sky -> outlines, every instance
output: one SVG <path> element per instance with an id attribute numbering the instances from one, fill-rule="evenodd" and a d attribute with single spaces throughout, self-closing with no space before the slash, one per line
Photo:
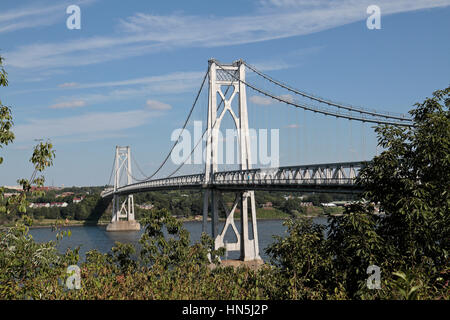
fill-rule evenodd
<path id="1" fill-rule="evenodd" d="M 5 161 L 0 166 L 0 185 L 17 185 L 17 179 L 29 177 L 33 170 L 29 160 L 37 139 L 50 140 L 56 152 L 55 164 L 45 172 L 46 185 L 65 186 L 105 185 L 109 180 L 116 145 L 130 146 L 133 157 L 133 172 L 150 175 L 166 156 L 172 145 L 171 137 L 174 130 L 182 126 L 197 93 L 211 57 L 228 64 L 241 58 L 273 77 L 296 88 L 343 103 L 397 113 L 407 113 L 416 102 L 422 101 L 434 91 L 448 86 L 450 70 L 450 0 L 369 0 L 322 0 L 136 1 L 76 0 L 64 1 L 19 1 L 2 0 L 0 15 L 0 55 L 5 58 L 4 66 L 8 74 L 9 86 L 0 90 L 0 98 L 3 104 L 11 107 L 14 119 L 15 142 L 0 150 Z M 371 125 L 322 116 L 277 103 L 269 103 L 247 88 L 250 127 L 278 129 L 280 138 L 280 165 L 366 160 L 379 152 Z M 381 12 L 381 29 L 369 29 L 366 23 L 369 5 L 377 5 Z M 79 6 L 81 14 L 80 29 L 68 29 L 67 20 L 72 15 L 65 10 L 71 5 Z M 191 119 L 205 122 L 207 98 L 204 89 Z M 279 95 L 284 93 L 248 74 L 248 80 Z M 202 165 L 183 168 L 179 174 L 202 170 Z M 161 171 L 161 177 L 177 167 L 169 162 Z"/>

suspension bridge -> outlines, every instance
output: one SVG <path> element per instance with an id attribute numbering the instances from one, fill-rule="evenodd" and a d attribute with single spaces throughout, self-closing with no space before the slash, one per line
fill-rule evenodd
<path id="1" fill-rule="evenodd" d="M 139 180 L 132 175 L 132 158 L 130 148 L 117 146 L 110 181 L 114 178 L 114 183 L 102 192 L 102 198 L 112 199 L 112 219 L 107 231 L 139 230 L 140 226 L 135 220 L 133 194 L 143 192 L 186 189 L 198 190 L 203 193 L 203 232 L 207 232 L 207 218 L 211 216 L 211 234 L 215 242 L 215 248 L 224 247 L 229 251 L 240 251 L 240 259 L 245 261 L 260 260 L 255 197 L 254 190 L 313 192 L 357 193 L 362 191 L 360 186 L 356 184 L 356 178 L 366 162 L 359 161 L 253 168 L 252 150 L 247 103 L 247 89 L 252 90 L 260 96 L 297 109 L 339 119 L 368 123 L 412 127 L 414 122 L 407 115 L 385 112 L 339 103 L 304 92 L 273 78 L 242 60 L 227 65 L 211 58 L 196 97 L 177 139 L 162 162 L 152 174 L 147 176 L 139 169 L 144 177 Z M 155 178 L 169 162 L 170 158 L 180 141 L 207 82 L 208 82 L 207 115 L 207 125 L 201 136 L 183 161 L 171 172 L 161 177 Z M 229 114 L 236 129 L 238 145 L 237 167 L 232 170 L 219 170 L 220 138 L 219 131 L 225 115 Z M 200 173 L 183 175 L 177 174 L 204 141 L 205 145 L 204 162 Z M 246 71 L 250 71 L 254 77 L 258 77 L 262 81 L 289 93 L 281 96 L 246 78 Z M 226 212 L 226 220 L 223 228 L 219 233 L 218 224 L 219 205 Z M 225 191 L 235 193 L 235 199 L 230 209 L 225 203 L 222 195 Z M 237 239 L 233 244 L 224 242 L 225 233 L 231 228 Z M 238 206 L 241 214 L 240 230 L 236 227 L 234 216 Z M 249 231 L 249 214 L 251 229 Z"/>

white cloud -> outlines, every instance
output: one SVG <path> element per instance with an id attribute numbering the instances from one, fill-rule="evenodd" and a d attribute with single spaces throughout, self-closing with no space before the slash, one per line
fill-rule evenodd
<path id="1" fill-rule="evenodd" d="M 146 101 L 146 105 L 148 109 L 153 110 L 168 110 L 172 109 L 172 106 L 168 104 L 158 101 L 149 99 L 149 100 Z"/>
<path id="2" fill-rule="evenodd" d="M 279 98 L 289 102 L 294 102 L 294 99 L 292 95 L 288 94 L 285 94 L 277 96 Z"/>
<path id="3" fill-rule="evenodd" d="M 76 87 L 80 89 L 88 88 L 111 87 L 129 86 L 134 85 L 151 84 L 172 83 L 178 81 L 185 81 L 187 82 L 200 80 L 204 73 L 202 72 L 177 72 L 158 76 L 143 77 L 124 80 L 103 82 L 80 84 Z"/>
<path id="4" fill-rule="evenodd" d="M 266 106 L 271 105 L 275 103 L 278 103 L 278 101 L 270 97 L 264 96 L 254 95 L 249 98 L 249 101 L 257 105 L 262 105 Z M 282 95 L 276 96 L 281 99 L 289 102 L 293 102 L 294 100 L 294 98 L 289 94 L 286 94 Z"/>
<path id="5" fill-rule="evenodd" d="M 58 15 L 57 13 L 58 11 L 63 12 L 64 8 L 63 5 L 55 5 L 57 6 L 43 7 L 39 6 L 33 7 L 25 7 L 4 12 L 0 13 L 0 33 L 10 32 L 22 29 L 36 27 L 46 25 L 50 25 L 54 23 L 61 18 L 63 18 L 63 15 Z"/>
<path id="6" fill-rule="evenodd" d="M 257 105 L 270 105 L 273 103 L 273 99 L 269 97 L 265 97 L 256 95 L 249 97 L 249 101 Z"/>
<path id="7" fill-rule="evenodd" d="M 99 36 L 68 41 L 60 43 L 34 44 L 27 45 L 4 54 L 10 59 L 6 62 L 12 66 L 22 68 L 41 68 L 85 65 L 126 58 L 178 47 L 211 47 L 249 43 L 309 34 L 366 19 L 366 9 L 368 5 L 373 4 L 373 0 L 360 0 L 320 1 L 313 5 L 309 2 L 297 0 L 261 1 L 262 5 L 256 13 L 229 17 L 207 16 L 188 16 L 179 14 L 165 15 L 157 15 L 138 13 L 121 21 L 118 29 L 127 31 L 127 34 L 118 34 L 111 36 Z M 450 5 L 450 0 L 419 0 L 415 1 L 405 0 L 380 0 L 376 3 L 381 7 L 383 16 L 398 13 L 428 8 L 441 7 Z"/>
<path id="8" fill-rule="evenodd" d="M 83 100 L 75 100 L 73 101 L 68 101 L 59 103 L 49 106 L 49 108 L 54 109 L 74 108 L 82 107 L 86 106 L 86 102 Z"/>
<path id="9" fill-rule="evenodd" d="M 132 110 L 132 111 L 108 113 L 89 113 L 70 117 L 46 119 L 30 119 L 27 123 L 16 125 L 14 131 L 17 142 L 28 142 L 38 138 L 53 139 L 63 137 L 71 139 L 73 141 L 84 141 L 87 139 L 92 139 L 111 136 L 116 136 L 123 130 L 138 127 L 146 123 L 151 118 L 159 115 L 158 113 L 142 110 Z"/>
<path id="10" fill-rule="evenodd" d="M 174 94 L 186 92 L 190 92 L 194 88 L 198 87 L 203 76 L 205 72 L 176 72 L 157 76 L 144 77 L 122 80 L 102 82 L 86 83 L 83 84 L 72 82 L 61 83 L 58 87 L 22 90 L 17 91 L 10 93 L 11 95 L 38 92 L 52 91 L 64 89 L 84 89 L 101 88 L 135 86 L 141 85 L 141 87 L 134 89 L 126 89 L 122 90 L 116 89 L 104 94 L 90 94 L 82 97 L 78 95 L 75 97 L 64 97 L 64 99 L 73 100 L 79 99 L 86 100 L 94 99 L 96 101 L 104 101 L 112 98 L 116 99 L 122 96 L 137 95 L 144 95 L 152 93 L 167 93 Z"/>
<path id="11" fill-rule="evenodd" d="M 67 83 L 63 83 L 59 85 L 57 86 L 61 88 L 66 88 L 77 87 L 79 84 L 75 82 L 65 82 Z"/>

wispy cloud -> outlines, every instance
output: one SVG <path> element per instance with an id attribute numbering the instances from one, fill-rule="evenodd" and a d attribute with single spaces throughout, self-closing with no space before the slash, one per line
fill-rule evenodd
<path id="1" fill-rule="evenodd" d="M 179 81 L 175 82 L 166 82 L 156 83 L 152 85 L 148 85 L 122 88 L 115 88 L 111 90 L 105 90 L 100 93 L 87 93 L 63 96 L 59 98 L 59 100 L 66 101 L 77 101 L 81 100 L 89 104 L 103 103 L 109 101 L 119 101 L 128 99 L 141 97 L 145 98 L 156 95 L 162 95 L 169 94 L 173 95 L 187 92 L 191 92 L 193 88 L 197 88 L 199 83 L 194 81 Z"/>
<path id="2" fill-rule="evenodd" d="M 16 125 L 14 130 L 16 137 L 16 142 L 29 142 L 37 138 L 54 139 L 63 137 L 72 141 L 80 141 L 91 140 L 97 138 L 103 138 L 109 136 L 117 136 L 117 134 L 123 134 L 124 130 L 141 126 L 148 122 L 149 119 L 159 116 L 161 113 L 144 110 L 130 110 L 132 111 L 107 113 L 89 113 L 70 117 L 46 119 L 32 119 L 23 124 Z"/>
<path id="3" fill-rule="evenodd" d="M 61 4 L 47 7 L 38 6 L 19 8 L 0 13 L 0 33 L 10 32 L 22 29 L 46 25 L 50 25 L 63 18 L 64 16 L 64 6 Z"/>
<path id="4" fill-rule="evenodd" d="M 273 99 L 269 98 L 270 97 L 266 97 L 255 95 L 254 95 L 249 98 L 249 101 L 257 105 L 270 105 L 273 103 Z"/>
<path id="5" fill-rule="evenodd" d="M 68 88 L 77 87 L 79 84 L 75 82 L 65 82 L 67 83 L 63 83 L 59 85 L 58 86 L 58 87 L 63 88 Z"/>
<path id="6" fill-rule="evenodd" d="M 86 101 L 82 100 L 75 100 L 71 101 L 68 101 L 59 103 L 49 106 L 49 108 L 54 109 L 58 109 L 75 108 L 82 107 L 86 106 Z"/>
<path id="7" fill-rule="evenodd" d="M 114 81 L 80 84 L 64 87 L 75 87 L 78 89 L 95 88 L 116 87 L 137 85 L 154 84 L 167 84 L 175 82 L 196 81 L 200 79 L 205 74 L 202 72 L 176 72 L 168 74 L 156 76 L 144 77 L 130 79 Z"/>
<path id="8" fill-rule="evenodd" d="M 21 90 L 9 93 L 12 95 L 51 91 L 92 89 L 99 88 L 114 88 L 113 90 L 105 92 L 101 94 L 88 94 L 73 96 L 65 96 L 60 98 L 60 100 L 83 100 L 91 102 L 101 102 L 113 99 L 119 99 L 123 97 L 136 96 L 143 96 L 151 94 L 174 94 L 188 92 L 199 86 L 199 82 L 204 74 L 204 72 L 177 72 L 155 76 L 134 78 L 130 79 L 112 81 L 85 83 L 67 82 L 60 84 L 56 87 Z M 130 88 L 119 89 L 122 87 L 128 87 Z"/>
<path id="9" fill-rule="evenodd" d="M 280 102 L 270 97 L 269 97 L 257 95 L 254 95 L 249 98 L 249 101 L 253 103 L 253 104 L 265 106 L 271 105 Z M 277 97 L 284 100 L 289 102 L 293 102 L 294 98 L 289 94 L 278 95 Z"/>
<path id="10" fill-rule="evenodd" d="M 179 47 L 209 47 L 242 44 L 309 34 L 366 19 L 366 6 L 373 4 L 373 0 L 352 0 L 308 2 L 301 0 L 269 0 L 260 2 L 260 8 L 253 14 L 229 17 L 180 15 L 182 14 L 159 15 L 139 13 L 120 21 L 119 29 L 127 32 L 106 36 L 99 36 L 57 43 L 37 44 L 26 45 L 5 54 L 10 59 L 6 62 L 12 66 L 22 68 L 51 68 L 65 66 L 79 66 L 126 58 Z M 381 0 L 376 2 L 381 8 L 383 15 L 450 5 L 450 0 L 419 0 L 415 1 L 405 0 Z"/>
<path id="11" fill-rule="evenodd" d="M 172 106 L 168 104 L 158 101 L 149 99 L 149 100 L 146 101 L 146 105 L 149 110 L 168 110 L 172 109 Z"/>

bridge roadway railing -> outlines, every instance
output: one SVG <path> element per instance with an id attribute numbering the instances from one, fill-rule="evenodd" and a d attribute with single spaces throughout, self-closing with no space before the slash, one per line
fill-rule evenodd
<path id="1" fill-rule="evenodd" d="M 154 190 L 174 189 L 183 188 L 194 188 L 201 187 L 204 181 L 204 174 L 196 174 L 192 175 L 179 176 L 168 178 L 158 179 L 135 183 L 121 187 L 116 190 L 116 194 L 127 194 L 136 193 Z M 114 193 L 113 187 L 105 190 L 100 195 L 105 198 L 113 195 Z"/>
<path id="2" fill-rule="evenodd" d="M 280 190 L 300 188 L 303 190 L 320 191 L 330 190 L 334 189 L 343 191 L 348 190 L 350 191 L 357 188 L 356 179 L 359 173 L 360 169 L 364 166 L 365 162 L 346 162 L 342 163 L 336 163 L 312 165 L 294 166 L 290 166 L 275 168 L 263 168 L 244 170 L 228 171 L 215 173 L 213 181 L 215 186 L 219 188 L 240 189 L 276 189 Z"/>
<path id="3" fill-rule="evenodd" d="M 126 194 L 150 191 L 152 190 L 183 189 L 194 189 L 204 187 L 214 187 L 220 189 L 245 190 L 262 190 L 266 189 L 281 190 L 300 189 L 304 191 L 308 191 L 353 192 L 359 188 L 356 184 L 356 179 L 360 170 L 365 164 L 365 162 L 345 162 L 341 163 L 335 163 L 311 165 L 294 166 L 290 166 L 275 168 L 264 168 L 218 172 L 213 175 L 212 184 L 205 184 L 205 174 L 198 174 L 151 180 L 127 185 L 117 189 L 116 194 Z M 114 190 L 111 188 L 102 191 L 102 197 L 108 197 L 114 195 Z"/>

